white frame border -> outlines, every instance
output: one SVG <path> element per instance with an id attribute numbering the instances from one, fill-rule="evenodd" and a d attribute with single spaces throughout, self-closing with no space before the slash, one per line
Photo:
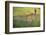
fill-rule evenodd
<path id="1" fill-rule="evenodd" d="M 39 5 L 29 4 L 19 4 L 15 3 L 14 5 L 14 3 L 10 3 L 9 6 L 9 14 L 10 12 L 9 17 L 9 31 L 12 32 L 16 32 L 27 31 L 32 31 L 43 30 L 43 5 Z M 13 7 L 39 7 L 41 8 L 40 13 L 40 20 L 41 26 L 39 27 L 34 27 L 22 28 L 13 28 Z M 31 5 L 32 5 L 33 6 L 31 6 Z M 12 17 L 12 18 L 11 19 L 11 17 Z"/>

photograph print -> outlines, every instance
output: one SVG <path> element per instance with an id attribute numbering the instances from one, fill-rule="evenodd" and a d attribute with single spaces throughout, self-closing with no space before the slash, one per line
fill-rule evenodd
<path id="1" fill-rule="evenodd" d="M 40 27 L 40 8 L 28 7 L 13 7 L 13 28 L 17 28 L 26 27 Z"/>
<path id="2" fill-rule="evenodd" d="M 40 3 L 28 2 L 22 2 L 10 1 L 6 1 L 5 4 L 5 15 L 6 19 L 5 22 L 6 20 L 5 25 L 5 30 L 6 28 L 5 33 L 7 34 L 12 33 L 10 34 L 15 33 L 21 33 L 34 32 L 44 32 L 45 30 L 45 10 L 44 12 L 45 8 L 45 4 L 44 3 Z"/>

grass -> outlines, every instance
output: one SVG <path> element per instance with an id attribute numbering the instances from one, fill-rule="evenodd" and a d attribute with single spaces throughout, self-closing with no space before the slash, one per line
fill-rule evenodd
<path id="1" fill-rule="evenodd" d="M 32 21 L 31 26 L 32 27 L 40 27 L 40 19 L 38 18 L 34 18 L 36 19 Z"/>
<path id="2" fill-rule="evenodd" d="M 31 23 L 28 21 L 21 20 L 17 19 L 18 20 L 14 19 L 13 21 L 13 25 L 14 29 L 16 26 L 16 28 L 21 27 L 40 27 L 40 21 L 37 17 L 33 20 L 32 21 Z"/>
<path id="3" fill-rule="evenodd" d="M 22 20 L 18 20 L 14 19 L 13 22 L 14 26 L 13 24 L 13 27 L 25 27 L 30 26 L 26 23 L 27 21 Z"/>

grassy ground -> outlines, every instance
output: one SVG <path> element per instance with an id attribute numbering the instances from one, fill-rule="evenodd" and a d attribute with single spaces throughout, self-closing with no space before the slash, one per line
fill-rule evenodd
<path id="1" fill-rule="evenodd" d="M 24 19 L 22 17 L 23 20 L 19 19 L 21 20 L 17 19 L 14 19 L 13 22 L 14 26 L 13 24 L 14 29 L 16 27 L 40 27 L 40 20 L 36 17 L 37 18 L 33 17 L 36 18 L 31 21 L 33 22 L 29 21 L 28 22 L 25 18 L 25 22 Z M 28 19 L 28 18 L 27 17 L 27 19 Z M 31 20 L 31 19 L 30 18 L 30 20 Z"/>

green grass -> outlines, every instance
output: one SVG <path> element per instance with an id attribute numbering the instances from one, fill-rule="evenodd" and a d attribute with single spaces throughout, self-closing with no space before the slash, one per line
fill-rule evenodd
<path id="1" fill-rule="evenodd" d="M 30 25 L 26 22 L 28 21 L 18 20 L 14 19 L 13 22 L 14 26 L 13 24 L 13 27 L 28 27 Z"/>
<path id="2" fill-rule="evenodd" d="M 32 7 L 13 7 L 13 16 L 21 16 L 19 15 L 24 16 L 28 13 L 29 14 L 34 13 L 34 8 Z M 39 8 L 35 8 L 37 12 L 38 15 L 40 13 L 40 9 Z"/>
<path id="3" fill-rule="evenodd" d="M 40 19 L 38 18 L 34 18 L 36 19 L 32 21 L 31 26 L 32 27 L 40 27 Z"/>
<path id="4" fill-rule="evenodd" d="M 40 21 L 37 17 L 33 20 L 32 21 L 31 23 L 28 21 L 21 20 L 17 19 L 18 20 L 14 19 L 13 20 L 13 25 L 14 29 L 16 26 L 16 28 L 21 27 L 40 27 Z"/>

